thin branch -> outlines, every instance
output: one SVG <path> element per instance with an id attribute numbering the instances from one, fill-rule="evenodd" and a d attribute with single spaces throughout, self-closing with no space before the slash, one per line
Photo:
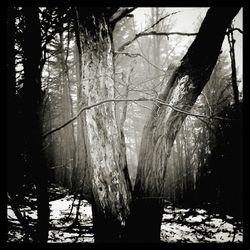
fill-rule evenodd
<path id="1" fill-rule="evenodd" d="M 142 55 L 138 53 L 134 53 L 122 52 L 114 52 L 115 55 L 125 55 L 133 58 L 138 56 L 141 57 L 148 63 L 152 66 L 159 70 L 160 71 L 164 72 L 165 74 L 166 72 L 166 71 L 160 68 L 151 62 L 145 57 Z"/>
<path id="2" fill-rule="evenodd" d="M 55 36 L 57 33 L 66 31 L 67 29 L 67 27 L 65 27 L 61 29 L 56 30 L 58 29 L 53 30 L 49 35 L 46 35 L 44 43 L 41 47 L 41 48 L 43 55 L 40 62 L 40 69 L 42 72 L 43 67 L 46 62 L 48 58 L 46 57 L 47 49 L 46 47 Z"/>
<path id="3" fill-rule="evenodd" d="M 138 89 L 138 87 L 141 87 L 139 86 L 145 83 L 149 82 L 155 79 L 159 78 L 163 76 L 165 76 L 165 74 L 160 74 L 162 75 L 158 75 L 152 78 L 147 79 L 143 81 L 137 82 L 132 85 L 136 86 L 133 88 L 128 89 L 131 91 L 138 91 L 135 89 Z M 153 90 L 149 89 L 147 90 L 151 91 Z"/>
<path id="4" fill-rule="evenodd" d="M 144 31 L 136 34 L 135 37 L 128 41 L 118 48 L 118 51 L 122 51 L 129 45 L 133 42 L 140 37 L 147 36 L 155 35 L 158 36 L 166 36 L 168 37 L 173 35 L 190 36 L 195 36 L 199 33 L 192 32 L 194 33 L 182 32 L 155 32 L 157 31 L 146 32 L 148 29 Z M 238 28 L 234 28 L 229 31 L 239 31 L 242 35 L 243 33 L 244 32 L 240 29 Z M 228 32 L 225 33 L 228 34 Z"/>
<path id="5" fill-rule="evenodd" d="M 233 28 L 229 30 L 232 31 L 237 31 L 241 33 L 242 35 L 243 33 L 243 31 L 239 28 Z"/>
<path id="6" fill-rule="evenodd" d="M 83 111 L 88 110 L 92 108 L 106 103 L 113 102 L 126 102 L 130 101 L 134 102 L 143 101 L 149 101 L 156 102 L 169 107 L 178 112 L 186 114 L 191 116 L 205 118 L 210 119 L 227 120 L 231 121 L 232 119 L 216 116 L 209 116 L 198 114 L 191 113 L 187 111 L 181 109 L 170 104 L 166 103 L 159 99 L 147 98 L 140 98 L 136 99 L 110 99 L 104 100 L 88 106 L 86 106 L 79 110 L 77 114 L 71 118 L 65 123 L 61 125 L 56 128 L 54 128 L 42 135 L 42 137 L 43 139 L 47 137 L 49 135 L 61 129 L 69 124 L 79 117 Z"/>
<path id="7" fill-rule="evenodd" d="M 206 102 L 209 109 L 209 113 L 211 117 L 212 114 L 212 109 L 209 102 L 207 97 L 205 93 L 201 92 L 201 95 L 205 97 L 204 98 Z"/>
<path id="8" fill-rule="evenodd" d="M 140 36 L 147 36 L 151 35 L 162 36 L 168 36 L 166 37 L 173 35 L 189 36 L 195 36 L 199 33 L 191 32 L 192 33 L 184 32 L 162 32 L 150 31 L 152 32 L 141 33 Z"/>
<path id="9" fill-rule="evenodd" d="M 139 37 L 140 37 L 140 34 L 142 34 L 146 32 L 150 29 L 152 28 L 164 19 L 174 14 L 178 13 L 179 12 L 174 12 L 172 13 L 167 15 L 161 18 L 155 23 L 153 24 L 148 28 L 141 32 L 137 34 L 135 34 L 135 37 L 131 40 L 127 42 L 118 49 L 118 51 L 124 50 L 126 46 L 128 46 L 130 44 Z"/>
<path id="10" fill-rule="evenodd" d="M 145 36 L 155 35 L 160 36 L 166 36 L 168 37 L 172 35 L 190 36 L 195 36 L 199 33 L 193 33 L 177 32 L 160 32 L 153 31 L 149 32 L 141 32 L 135 35 L 135 37 L 128 41 L 118 48 L 118 51 L 122 51 L 123 50 L 129 45 L 133 42 L 140 37 Z"/>
<path id="11" fill-rule="evenodd" d="M 151 101 L 155 101 L 161 104 L 169 107 L 178 112 L 183 113 L 187 115 L 194 116 L 194 117 L 198 117 L 210 119 L 225 120 L 231 120 L 229 121 L 233 120 L 228 118 L 216 116 L 210 116 L 198 114 L 191 113 L 187 111 L 185 111 L 181 109 L 179 109 L 179 108 L 164 102 L 159 99 L 154 99 L 156 100 L 149 100 Z"/>
<path id="12" fill-rule="evenodd" d="M 168 14 L 165 16 L 161 18 L 148 28 L 143 31 L 144 32 L 145 32 L 157 25 L 157 24 L 166 18 L 172 15 L 179 13 L 181 11 L 178 11 Z"/>
<path id="13" fill-rule="evenodd" d="M 152 111 L 152 109 L 146 106 L 141 104 L 136 101 L 134 101 L 134 103 L 142 107 L 151 111 Z"/>
<path id="14" fill-rule="evenodd" d="M 42 138 L 44 138 L 53 133 L 61 129 L 69 124 L 73 121 L 84 111 L 100 105 L 105 103 L 112 102 L 130 101 L 134 101 L 134 98 L 133 100 L 129 99 L 107 99 L 109 100 L 104 100 L 94 104 L 87 106 L 86 106 L 79 110 L 77 114 L 70 119 L 65 123 L 61 125 L 56 128 L 54 128 L 48 132 L 42 135 Z"/>

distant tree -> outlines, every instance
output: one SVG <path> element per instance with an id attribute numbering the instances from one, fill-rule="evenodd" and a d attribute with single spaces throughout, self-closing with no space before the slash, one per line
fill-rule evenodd
<path id="1" fill-rule="evenodd" d="M 240 101 L 239 106 L 232 104 L 227 105 L 220 113 L 221 116 L 230 118 L 228 121 L 219 121 L 215 124 L 214 129 L 218 138 L 212 141 L 211 152 L 207 158 L 206 167 L 210 172 L 204 175 L 200 182 L 201 188 L 201 196 L 210 198 L 210 201 L 213 205 L 213 209 L 217 212 L 229 214 L 242 219 L 243 213 L 243 208 L 242 204 L 243 196 L 243 155 L 242 112 L 242 104 Z"/>

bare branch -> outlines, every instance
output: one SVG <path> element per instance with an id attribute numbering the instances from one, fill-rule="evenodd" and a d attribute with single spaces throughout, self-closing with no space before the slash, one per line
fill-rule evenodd
<path id="1" fill-rule="evenodd" d="M 166 72 L 166 71 L 160 68 L 151 62 L 145 57 L 142 55 L 138 53 L 134 53 L 122 52 L 114 52 L 115 55 L 125 55 L 133 58 L 138 56 L 141 57 L 148 63 L 152 66 L 159 70 L 160 71 L 164 72 L 165 74 Z"/>
<path id="2" fill-rule="evenodd" d="M 199 114 L 195 114 L 187 111 L 185 111 L 167 103 L 166 103 L 159 99 L 154 99 L 156 100 L 149 100 L 151 101 L 155 101 L 161 104 L 169 107 L 178 112 L 188 115 L 196 117 L 211 119 L 224 120 L 231 120 L 229 121 L 233 120 L 228 118 L 223 117 L 213 116 L 208 116 Z"/>
<path id="3" fill-rule="evenodd" d="M 192 32 L 194 33 L 182 32 L 159 32 L 153 31 L 147 32 L 143 31 L 135 35 L 135 37 L 125 43 L 121 46 L 119 47 L 117 51 L 121 51 L 123 50 L 129 45 L 133 42 L 140 37 L 147 36 L 155 35 L 158 36 L 166 36 L 168 37 L 173 35 L 190 36 L 195 36 L 199 33 Z M 233 31 L 239 31 L 242 35 L 243 33 L 244 32 L 240 29 L 238 28 L 234 28 L 230 30 Z M 225 33 L 228 34 L 228 32 Z"/>
<path id="4" fill-rule="evenodd" d="M 134 101 L 134 103 L 142 107 L 151 111 L 152 111 L 152 109 L 146 106 L 141 104 L 136 101 Z"/>
<path id="5" fill-rule="evenodd" d="M 243 33 L 243 31 L 239 28 L 233 28 L 229 31 L 237 31 L 241 33 L 242 35 Z"/>
<path id="6" fill-rule="evenodd" d="M 155 26 L 160 22 L 166 18 L 172 15 L 179 13 L 181 11 L 176 11 L 178 12 L 175 12 L 168 14 L 165 16 L 161 18 L 148 28 L 143 31 L 143 33 L 147 31 Z"/>
<path id="7" fill-rule="evenodd" d="M 137 34 L 136 34 L 134 38 L 128 41 L 118 48 L 118 51 L 122 51 L 123 50 L 129 45 L 133 42 L 140 37 L 145 36 L 155 35 L 160 36 L 166 36 L 168 37 L 172 35 L 176 35 L 189 36 L 195 36 L 199 33 L 193 33 L 177 32 L 160 32 L 153 31 L 149 32 L 141 32 Z"/>
<path id="8" fill-rule="evenodd" d="M 162 32 L 150 31 L 152 32 L 141 33 L 140 36 L 158 35 L 159 36 L 168 36 L 166 37 L 173 35 L 189 36 L 195 36 L 199 33 L 195 33 L 181 32 Z"/>
<path id="9" fill-rule="evenodd" d="M 204 98 L 206 102 L 209 109 L 209 113 L 211 117 L 212 114 L 212 109 L 207 97 L 205 93 L 201 92 L 201 95 L 205 97 Z"/>
<path id="10" fill-rule="evenodd" d="M 139 98 L 137 99 L 110 99 L 104 100 L 88 106 L 86 106 L 79 110 L 77 114 L 70 119 L 65 123 L 61 125 L 56 128 L 54 128 L 42 135 L 42 137 L 43 139 L 47 137 L 49 135 L 61 129 L 69 124 L 79 117 L 83 111 L 88 110 L 92 108 L 106 103 L 113 102 L 126 102 L 130 101 L 134 102 L 143 101 L 150 101 L 154 102 L 159 103 L 168 107 L 169 107 L 178 112 L 186 114 L 191 116 L 204 118 L 211 119 L 226 120 L 231 121 L 232 119 L 222 117 L 214 116 L 209 116 L 198 114 L 191 113 L 187 111 L 180 109 L 159 99 L 149 98 Z"/>

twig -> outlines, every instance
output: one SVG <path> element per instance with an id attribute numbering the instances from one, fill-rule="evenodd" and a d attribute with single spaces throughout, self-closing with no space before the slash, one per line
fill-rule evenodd
<path id="1" fill-rule="evenodd" d="M 145 32 L 157 25 L 157 24 L 166 18 L 172 15 L 179 13 L 181 11 L 178 11 L 168 14 L 165 16 L 161 18 L 148 28 L 143 31 Z"/>
<path id="2" fill-rule="evenodd" d="M 237 31 L 241 33 L 242 35 L 243 33 L 243 31 L 239 28 L 233 28 L 229 30 L 232 31 Z"/>
<path id="3" fill-rule="evenodd" d="M 140 104 L 135 101 L 133 102 L 138 105 L 151 111 L 152 111 L 152 109 L 144 105 Z"/>
<path id="4" fill-rule="evenodd" d="M 160 68 L 151 62 L 144 56 L 139 53 L 135 53 L 121 52 L 114 52 L 115 55 L 125 55 L 133 58 L 138 56 L 141 57 L 150 64 L 150 65 L 154 67 L 160 71 L 164 72 L 165 74 L 166 72 L 166 71 Z"/>

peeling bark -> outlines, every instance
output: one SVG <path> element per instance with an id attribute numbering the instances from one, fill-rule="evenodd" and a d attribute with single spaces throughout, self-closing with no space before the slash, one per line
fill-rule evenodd
<path id="1" fill-rule="evenodd" d="M 120 147 L 120 143 L 119 130 L 116 123 L 114 106 L 110 103 L 95 107 L 86 112 L 86 133 L 89 143 L 89 152 L 88 156 L 90 159 L 90 181 L 92 189 L 92 206 L 94 227 L 95 239 L 96 242 L 115 242 L 120 240 L 122 231 L 122 226 L 129 212 L 129 206 L 131 194 L 124 175 L 124 167 Z M 98 9 L 87 14 L 83 9 L 79 9 L 80 25 L 81 34 L 80 32 L 82 55 L 82 76 L 83 92 L 86 97 L 87 104 L 90 105 L 102 100 L 114 98 L 113 66 L 112 64 L 111 43 L 106 22 L 102 12 Z"/>

